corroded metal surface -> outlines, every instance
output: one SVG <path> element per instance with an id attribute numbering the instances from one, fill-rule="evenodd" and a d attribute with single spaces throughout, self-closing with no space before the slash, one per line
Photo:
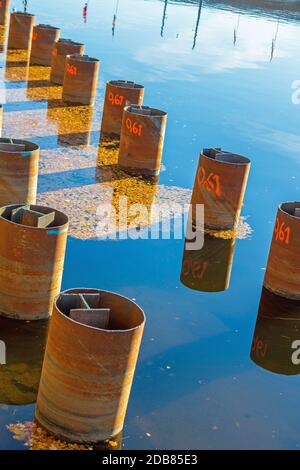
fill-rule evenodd
<path id="1" fill-rule="evenodd" d="M 101 137 L 108 136 L 119 139 L 121 131 L 123 113 L 124 107 L 132 104 L 136 104 L 142 107 L 144 95 L 144 87 L 133 82 L 118 80 L 113 81 L 107 81 L 106 90 L 103 113 L 101 128 Z"/>
<path id="2" fill-rule="evenodd" d="M 10 0 L 1 0 L 0 3 L 0 25 L 6 25 L 8 20 L 9 12 Z"/>
<path id="3" fill-rule="evenodd" d="M 273 235 L 266 271 L 264 282 L 265 287 L 275 293 L 284 297 L 294 299 L 300 299 L 300 202 L 288 202 L 280 205 L 277 213 Z"/>
<path id="4" fill-rule="evenodd" d="M 266 369 L 276 373 L 288 375 L 300 374 L 300 301 L 287 299 L 277 295 L 263 288 L 261 296 L 257 320 L 251 350 L 251 359 L 258 365 Z"/>
<path id="5" fill-rule="evenodd" d="M 31 47 L 33 28 L 35 21 L 35 16 L 27 13 L 20 12 L 16 12 L 10 14 L 10 24 L 8 40 L 8 49 L 22 49 L 29 50 Z"/>
<path id="6" fill-rule="evenodd" d="M 0 207 L 21 202 L 32 204 L 36 203 L 37 186 L 39 163 L 39 146 L 31 142 L 17 139 L 10 139 L 0 138 Z"/>
<path id="7" fill-rule="evenodd" d="M 100 64 L 99 60 L 85 55 L 76 54 L 66 56 L 65 73 L 63 87 L 62 99 L 67 102 L 77 104 L 92 106 L 94 105 Z"/>
<path id="8" fill-rule="evenodd" d="M 231 229 L 235 227 L 238 222 L 243 201 L 250 167 L 250 160 L 242 156 L 223 151 L 220 149 L 204 149 L 200 157 L 194 184 L 192 199 L 191 201 L 193 222 L 196 222 L 196 208 L 197 204 L 204 204 L 205 216 L 205 227 L 216 229 Z"/>
<path id="9" fill-rule="evenodd" d="M 66 39 L 60 39 L 54 43 L 52 51 L 51 70 L 50 80 L 54 83 L 61 85 L 63 85 L 65 69 L 66 56 L 78 53 L 83 55 L 85 46 L 83 44 L 74 42 L 74 41 Z"/>
<path id="10" fill-rule="evenodd" d="M 119 158 L 118 162 L 121 167 L 130 172 L 136 174 L 159 175 L 167 120 L 167 114 L 162 111 L 144 106 L 141 107 L 132 105 L 124 108 L 120 143 Z"/>
<path id="11" fill-rule="evenodd" d="M 66 440 L 77 442 L 98 442 L 116 435 L 122 430 L 145 321 L 144 313 L 135 303 L 128 299 L 113 293 L 94 289 L 74 289 L 62 293 L 55 301 L 51 320 L 36 409 L 36 419 L 47 431 Z M 65 302 L 65 296 L 73 293 L 86 294 L 100 293 L 99 307 L 110 309 L 109 325 L 106 330 L 87 326 L 70 319 L 68 315 L 73 303 Z"/>
<path id="12" fill-rule="evenodd" d="M 29 206 L 32 210 L 46 214 L 55 212 L 55 221 L 45 228 L 40 228 L 21 225 L 11 221 L 12 212 L 23 204 L 18 204 L 0 208 L 0 230 L 1 234 L 0 241 L 0 315 L 23 320 L 34 320 L 48 318 L 52 310 L 53 300 L 60 290 L 63 270 L 68 224 L 68 217 L 62 213 L 48 207 L 36 206 Z"/>
<path id="13" fill-rule="evenodd" d="M 46 341 L 48 322 L 44 321 L 29 322 L 21 321 L 17 322 L 11 319 L 0 318 L 0 324 L 1 340 L 5 345 L 5 364 L 0 364 L 0 403 L 8 405 L 27 405 L 36 401 Z"/>
<path id="14" fill-rule="evenodd" d="M 60 34 L 60 29 L 49 25 L 40 24 L 33 27 L 31 52 L 30 59 L 30 65 L 36 65 L 51 66 L 52 56 L 52 51 L 54 43 L 59 40 Z"/>

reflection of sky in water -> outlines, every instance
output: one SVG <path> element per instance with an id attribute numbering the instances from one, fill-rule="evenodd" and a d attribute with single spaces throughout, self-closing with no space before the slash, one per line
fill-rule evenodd
<path id="1" fill-rule="evenodd" d="M 97 147 L 105 82 L 109 79 L 129 79 L 145 85 L 145 104 L 165 110 L 169 115 L 163 162 L 166 170 L 160 174 L 159 185 L 169 193 L 178 187 L 181 197 L 187 197 L 192 186 L 200 147 L 220 146 L 251 158 L 252 165 L 243 211 L 254 231 L 249 239 L 236 241 L 230 289 L 220 293 L 202 293 L 188 289 L 179 282 L 184 240 L 102 242 L 69 238 L 63 287 L 92 286 L 114 290 L 135 298 L 145 309 L 148 320 L 124 430 L 124 448 L 295 448 L 299 445 L 298 378 L 275 375 L 258 368 L 248 359 L 275 214 L 278 202 L 299 198 L 298 168 L 300 143 L 298 134 L 299 108 L 291 103 L 291 82 L 299 78 L 299 22 L 288 21 L 287 15 L 278 23 L 281 13 L 258 16 L 219 9 L 216 2 L 203 2 L 194 50 L 193 46 L 198 13 L 197 4 L 167 3 L 162 37 L 161 32 L 165 1 L 120 0 L 112 37 L 112 23 L 117 1 L 90 0 L 86 25 L 82 17 L 83 2 L 79 0 L 49 1 L 40 6 L 39 0 L 28 0 L 28 10 L 37 13 L 37 21 L 62 26 L 62 35 L 85 43 L 87 54 L 101 58 L 99 90 L 92 123 L 88 117 L 82 121 L 75 112 L 66 126 L 64 113 L 70 112 L 57 107 L 61 89 L 49 85 L 47 71 L 32 67 L 28 74 L 29 86 L 1 72 L 7 81 L 0 85 L 5 97 L 4 135 L 25 136 L 39 143 L 42 149 L 40 188 L 44 196 L 54 191 L 58 205 L 63 190 L 79 201 L 82 212 L 96 182 L 93 167 L 98 155 Z M 0 407 L 0 447 L 22 447 L 5 432 L 4 424 L 32 418 L 32 406 L 18 407 Z M 77 133 L 86 134 L 81 148 L 68 147 L 68 139 Z M 15 0 L 13 6 L 21 7 L 21 1 Z M 101 185 L 110 187 L 109 179 Z"/>

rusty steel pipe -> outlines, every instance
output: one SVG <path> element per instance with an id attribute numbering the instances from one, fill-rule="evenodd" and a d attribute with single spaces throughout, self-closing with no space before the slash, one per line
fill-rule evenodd
<path id="1" fill-rule="evenodd" d="M 263 288 L 261 296 L 259 308 L 251 350 L 251 358 L 256 364 L 265 369 L 279 374 L 290 375 L 295 375 L 300 373 L 300 301 L 288 299 L 277 295 Z"/>
<path id="2" fill-rule="evenodd" d="M 46 341 L 48 325 L 48 321 L 38 321 L 34 322 L 16 321 L 5 318 L 0 318 L 0 343 L 1 357 L 4 363 L 0 363 L 0 404 L 20 406 L 31 404 L 36 402 L 37 395 L 41 372 Z"/>
<path id="3" fill-rule="evenodd" d="M 0 25 L 6 25 L 8 21 L 9 9 L 10 4 L 10 0 L 0 0 Z"/>
<path id="4" fill-rule="evenodd" d="M 278 209 L 275 224 L 269 255 L 264 282 L 264 286 L 271 291 L 286 298 L 296 299 L 300 299 L 300 202 L 287 202 L 280 204 Z"/>
<path id="5" fill-rule="evenodd" d="M 19 49 L 30 50 L 31 46 L 33 29 L 35 21 L 35 16 L 31 14 L 27 13 L 19 12 L 13 12 L 10 16 L 10 24 L 8 40 L 8 49 Z"/>
<path id="6" fill-rule="evenodd" d="M 68 441 L 96 443 L 117 435 L 122 430 L 138 355 L 144 327 L 145 317 L 142 309 L 131 300 L 117 294 L 96 289 L 71 289 L 62 293 L 55 301 L 49 331 L 35 415 L 38 422 L 46 431 Z"/>
<path id="7" fill-rule="evenodd" d="M 1 261 L 0 280 L 0 315 L 21 320 L 35 320 L 48 318 L 52 311 L 53 301 L 60 291 L 63 269 L 68 227 L 68 219 L 66 215 L 54 209 L 47 207 L 31 205 L 27 207 L 22 204 L 4 206 L 0 210 L 0 257 Z"/>
<path id="8" fill-rule="evenodd" d="M 85 46 L 83 45 L 85 44 L 77 43 L 69 39 L 60 39 L 54 43 L 52 51 L 51 71 L 50 80 L 52 82 L 61 85 L 63 85 L 64 78 L 66 57 L 67 55 L 78 54 L 83 55 Z"/>
<path id="9" fill-rule="evenodd" d="M 62 95 L 63 101 L 75 104 L 80 104 L 89 106 L 93 106 L 95 101 L 97 85 L 100 63 L 98 59 L 92 58 L 86 55 L 76 54 L 66 56 L 65 71 Z"/>
<path id="10" fill-rule="evenodd" d="M 145 175 L 157 176 L 160 172 L 161 163 L 165 133 L 167 121 L 167 113 L 156 109 L 144 106 L 131 105 L 124 108 L 121 133 L 119 154 L 118 161 L 119 166 L 126 171 L 136 175 L 140 174 Z"/>
<path id="11" fill-rule="evenodd" d="M 143 86 L 130 81 L 118 80 L 107 81 L 103 113 L 101 127 L 101 137 L 104 133 L 108 137 L 120 139 L 121 130 L 124 107 L 133 104 L 137 104 L 138 106 L 142 106 L 144 97 L 144 88 Z"/>
<path id="12" fill-rule="evenodd" d="M 61 31 L 60 29 L 50 25 L 40 24 L 33 27 L 32 41 L 30 60 L 30 65 L 34 65 L 51 66 L 52 56 L 52 51 L 54 43 L 59 39 Z"/>
<path id="13" fill-rule="evenodd" d="M 226 239 L 204 233 L 204 244 L 202 248 L 198 250 L 186 249 L 190 241 L 186 241 L 185 245 L 180 279 L 182 284 L 191 289 L 204 292 L 220 292 L 228 289 L 230 281 L 235 245 L 235 239 Z"/>
<path id="14" fill-rule="evenodd" d="M 35 204 L 36 200 L 38 176 L 39 164 L 39 145 L 25 140 L 0 138 L 0 207 L 7 205 L 19 203 L 21 201 L 27 204 Z"/>
<path id="15" fill-rule="evenodd" d="M 203 204 L 205 212 L 205 227 L 219 230 L 235 228 L 238 222 L 246 188 L 250 166 L 250 161 L 248 158 L 218 149 L 204 149 L 200 157 L 193 189 L 193 192 L 191 201 L 193 222 L 196 223 L 196 208 L 197 204 Z"/>

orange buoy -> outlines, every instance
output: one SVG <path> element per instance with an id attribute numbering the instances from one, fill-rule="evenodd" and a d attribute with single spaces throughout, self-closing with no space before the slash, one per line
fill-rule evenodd
<path id="1" fill-rule="evenodd" d="M 69 289 L 56 298 L 50 325 L 35 415 L 38 422 L 46 431 L 68 441 L 96 443 L 117 435 L 122 431 L 132 383 L 144 328 L 145 318 L 142 309 L 131 300 L 115 293 L 94 289 Z"/>
<path id="2" fill-rule="evenodd" d="M 160 170 L 163 148 L 167 119 L 167 113 L 163 111 L 145 106 L 130 105 L 124 108 L 121 133 L 118 165 L 129 173 L 156 176 L 159 174 Z"/>

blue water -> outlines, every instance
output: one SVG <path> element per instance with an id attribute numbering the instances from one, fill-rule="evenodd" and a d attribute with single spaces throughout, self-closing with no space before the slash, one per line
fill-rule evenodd
<path id="1" fill-rule="evenodd" d="M 292 82 L 300 78 L 300 2 L 268 1 L 261 7 L 245 8 L 242 1 L 203 1 L 200 12 L 196 1 L 121 0 L 117 1 L 89 0 L 86 24 L 82 18 L 83 0 L 28 0 L 28 11 L 35 13 L 39 22 L 61 26 L 63 36 L 85 43 L 87 54 L 101 59 L 100 79 L 94 120 L 99 120 L 106 82 L 110 79 L 129 79 L 145 85 L 145 103 L 168 112 L 168 122 L 163 159 L 165 170 L 160 174 L 159 184 L 192 189 L 200 150 L 204 147 L 220 147 L 250 157 L 252 164 L 242 212 L 253 230 L 251 237 L 236 242 L 230 288 L 222 293 L 204 293 L 188 289 L 179 282 L 184 240 L 138 240 L 116 241 L 82 240 L 71 236 L 68 241 L 63 288 L 86 286 L 117 291 L 135 299 L 145 310 L 147 323 L 123 433 L 123 449 L 294 449 L 300 446 L 299 377 L 274 374 L 256 366 L 249 356 L 276 210 L 279 202 L 299 199 L 299 178 L 300 148 L 299 125 L 300 106 L 292 103 Z M 33 419 L 34 405 L 19 406 L 2 404 L 0 408 L 0 449 L 23 448 L 5 429 L 5 424 Z M 47 109 L 47 101 L 10 101 L 7 97 L 6 114 L 22 109 Z M 57 147 L 56 138 L 50 131 L 47 139 L 38 134 L 35 140 L 46 150 Z M 76 180 L 66 178 L 66 187 L 90 184 L 91 176 L 83 171 Z M 100 135 L 93 129 L 90 145 L 96 147 Z M 51 184 L 51 174 L 41 176 L 40 184 Z M 60 189 L 63 184 L 53 179 L 53 188 Z M 15 86 L 10 82 L 3 85 L 6 92 Z M 12 1 L 12 6 L 22 8 L 22 1 Z M 111 25 L 115 13 L 116 19 L 114 32 Z M 295 4 L 295 10 L 283 6 Z M 14 85 L 21 90 L 25 83 Z"/>

